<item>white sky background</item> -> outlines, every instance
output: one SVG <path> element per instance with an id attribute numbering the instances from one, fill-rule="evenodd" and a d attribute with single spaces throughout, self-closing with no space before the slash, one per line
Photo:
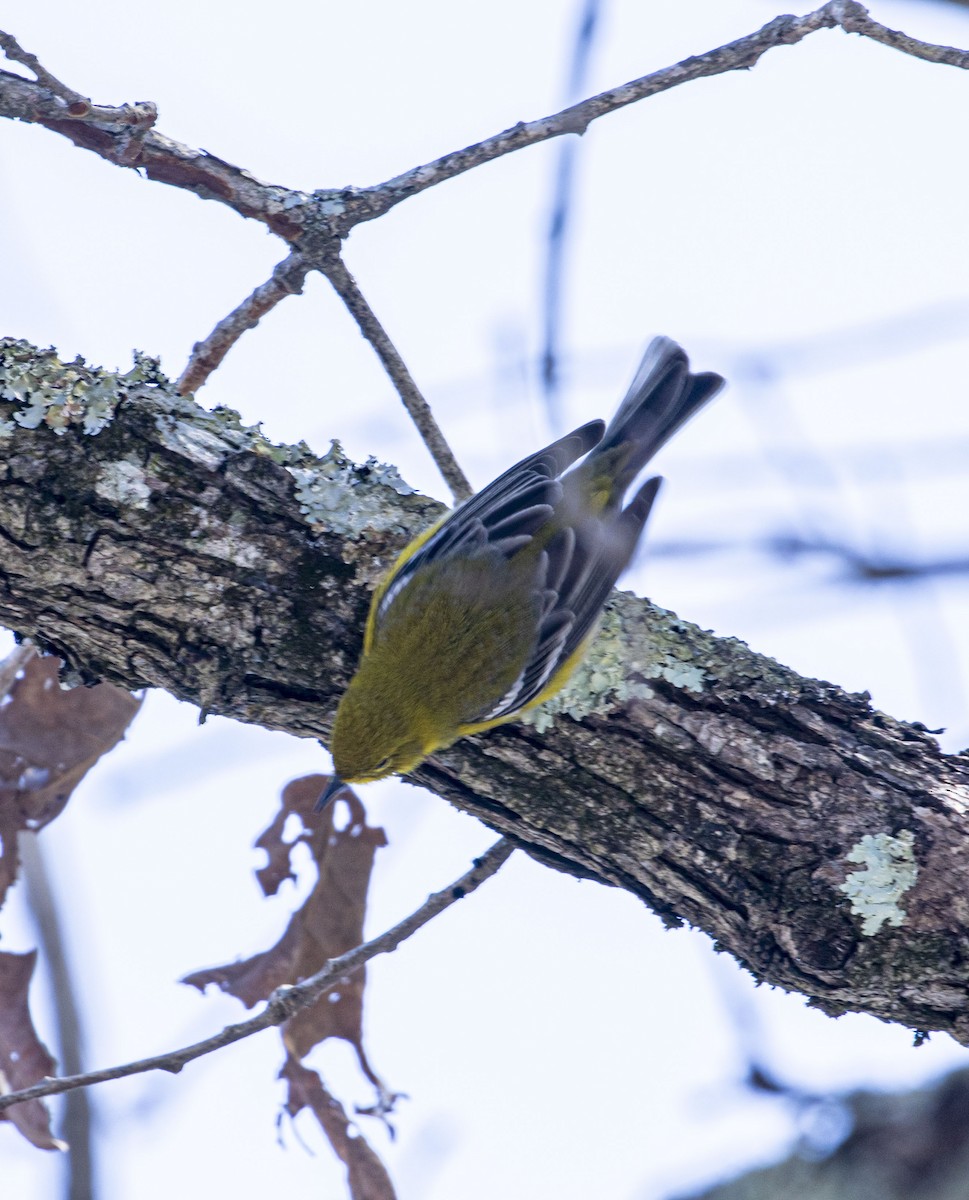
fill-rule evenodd
<path id="1" fill-rule="evenodd" d="M 567 385 L 563 426 L 612 411 L 649 336 L 662 331 L 683 341 L 699 368 L 720 369 L 734 385 L 663 454 L 668 482 L 649 538 L 655 552 L 628 582 L 664 605 L 812 675 L 862 690 L 894 715 L 948 728 L 947 749 L 969 744 L 967 576 L 876 586 L 851 584 L 838 560 L 822 554 L 780 562 L 755 544 L 777 533 L 841 539 L 868 553 L 918 558 L 965 554 L 969 452 L 965 120 L 969 76 L 833 31 L 769 53 L 754 70 L 684 86 L 594 123 L 582 143 L 566 301 Z M 786 1150 L 797 1131 L 789 1107 L 743 1090 L 743 1040 L 732 1007 L 746 1004 L 775 1072 L 803 1089 L 910 1085 L 968 1057 L 942 1036 L 916 1052 L 909 1033 L 862 1017 L 830 1021 L 791 996 L 754 986 L 698 933 L 668 932 L 631 896 L 553 873 L 518 854 L 497 877 L 370 971 L 366 1043 L 377 1070 L 403 1092 L 396 1144 L 366 1127 L 405 1200 L 489 1200 L 496 1195 L 654 1200 Z M 161 131 L 281 184 L 307 188 L 371 183 L 561 105 L 577 5 L 549 0 L 442 3 L 169 4 L 147 16 L 126 3 L 12 2 L 0 22 L 68 84 L 104 103 L 155 99 Z M 202 1036 L 242 1014 L 237 1002 L 175 984 L 184 972 L 263 949 L 275 940 L 309 881 L 267 903 L 253 880 L 251 843 L 269 820 L 284 781 L 327 765 L 318 746 L 213 718 L 199 729 L 195 709 L 153 693 L 126 742 L 94 772 L 43 840 L 65 912 L 93 1067 L 147 1055 Z M 133 346 L 157 354 L 176 377 L 194 343 L 272 271 L 283 244 L 227 209 L 117 169 L 40 128 L 0 123 L 0 331 L 111 367 L 128 364 Z M 413 199 L 350 237 L 346 259 L 426 394 L 475 486 L 564 428 L 550 428 L 526 361 L 538 351 L 544 238 L 557 144 L 522 151 Z M 143 1077 L 96 1090 L 100 1200 L 264 1193 L 342 1197 L 342 1172 L 307 1115 L 277 1136 L 279 1040 L 272 1031 L 162 1079 Z M 372 353 L 325 282 L 316 279 L 245 337 L 198 399 L 231 405 L 273 437 L 388 459 L 421 489 L 447 495 Z M 495 835 L 437 799 L 392 781 L 364 789 L 371 821 L 386 826 L 392 846 L 380 854 L 367 930 L 375 934 L 458 874 Z M 601 90 L 753 30 L 788 6 L 755 0 L 607 0 L 588 91 Z M 3 1195 L 33 1200 L 55 1196 L 62 1164 L 0 1126 Z M 953 6 L 874 2 L 873 16 L 922 38 L 969 47 L 969 14 Z M 313 1060 L 345 1102 L 370 1100 L 344 1046 L 328 1046 Z M 35 937 L 18 896 L 0 923 L 7 949 L 29 949 Z M 41 979 L 34 1002 L 44 1037 L 54 1034 Z M 704 555 L 663 552 L 698 541 L 721 547 Z"/>

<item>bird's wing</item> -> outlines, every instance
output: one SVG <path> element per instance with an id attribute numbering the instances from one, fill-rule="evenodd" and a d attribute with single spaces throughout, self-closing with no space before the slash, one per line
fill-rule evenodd
<path id="1" fill-rule="evenodd" d="M 578 655 L 593 631 L 603 605 L 632 554 L 662 481 L 656 476 L 645 483 L 625 511 L 610 519 L 587 518 L 563 525 L 544 553 L 543 604 L 536 645 L 518 679 L 494 709 L 479 719 L 485 723 L 502 721 L 544 699 L 553 689 L 554 677 Z"/>
<path id="2" fill-rule="evenodd" d="M 368 647 L 400 593 L 422 568 L 456 555 L 472 554 L 481 550 L 498 551 L 507 558 L 523 547 L 550 516 L 563 491 L 557 477 L 598 443 L 606 426 L 600 421 L 592 421 L 515 465 L 451 513 L 409 554 L 405 551 L 375 595 L 366 641 Z"/>
<path id="3" fill-rule="evenodd" d="M 574 477 L 558 478 L 568 467 L 598 443 L 604 430 L 602 422 L 592 422 L 515 466 L 447 517 L 408 558 L 406 552 L 375 598 L 366 641 L 368 649 L 386 621 L 398 596 L 422 568 L 458 557 L 497 553 L 506 560 L 526 545 L 554 514 L 557 531 L 537 560 L 533 586 L 538 618 L 535 641 L 519 676 L 502 697 L 486 711 L 467 715 L 466 728 L 504 720 L 537 702 L 591 634 L 605 600 L 629 560 L 661 480 L 650 480 L 624 512 L 606 516 L 593 515 L 568 483 Z"/>

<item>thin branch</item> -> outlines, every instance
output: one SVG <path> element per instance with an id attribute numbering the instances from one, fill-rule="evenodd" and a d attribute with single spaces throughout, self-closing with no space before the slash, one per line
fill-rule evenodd
<path id="1" fill-rule="evenodd" d="M 403 200 L 513 151 L 570 133 L 582 134 L 595 119 L 692 80 L 752 68 L 764 53 L 779 46 L 794 44 L 821 29 L 839 27 L 926 61 L 969 69 L 969 51 L 919 40 L 874 21 L 864 6 L 851 0 L 833 0 L 805 16 L 779 16 L 752 34 L 586 99 L 555 114 L 519 124 L 471 146 L 450 153 L 382 183 L 366 188 L 321 189 L 311 194 L 263 183 L 251 174 L 208 153 L 184 145 L 153 130 L 146 130 L 136 149 L 129 144 L 132 124 L 141 128 L 154 112 L 152 105 L 96 106 L 81 115 L 70 112 L 61 95 L 40 83 L 0 70 L 0 116 L 41 124 L 113 162 L 143 170 L 148 177 L 224 203 L 241 214 L 261 221 L 299 249 L 303 236 L 343 239 L 359 223 L 377 218 Z"/>
<path id="2" fill-rule="evenodd" d="M 184 395 L 198 391 L 244 332 L 255 327 L 263 317 L 287 296 L 301 293 L 306 276 L 313 268 L 303 255 L 294 251 L 275 267 L 269 280 L 261 284 L 231 313 L 219 322 L 207 338 L 195 344 L 189 360 L 176 386 L 178 393 Z"/>
<path id="3" fill-rule="evenodd" d="M 0 112 L 9 117 L 39 123 L 55 131 L 66 132 L 63 122 L 71 122 L 96 129 L 98 133 L 72 137 L 76 144 L 95 150 L 122 167 L 138 167 L 147 135 L 157 120 L 157 107 L 151 102 L 128 104 L 118 108 L 94 105 L 89 98 L 70 88 L 50 72 L 10 34 L 0 31 L 0 47 L 8 59 L 26 66 L 36 77 L 36 83 L 0 70 Z M 112 141 L 106 141 L 101 130 L 103 126 L 115 135 Z M 89 140 L 92 135 L 99 145 L 92 145 Z"/>
<path id="4" fill-rule="evenodd" d="M 217 200 L 244 216 L 260 220 L 284 239 L 297 235 L 303 225 L 289 214 L 297 210 L 299 199 L 311 200 L 295 190 L 272 186 L 210 153 L 186 145 L 150 128 L 157 117 L 157 107 L 151 102 L 109 106 L 89 104 L 87 111 L 77 113 L 58 95 L 37 82 L 0 69 L 0 116 L 40 125 L 69 139 L 72 143 L 118 165 L 141 170 L 150 179 L 192 192 L 203 199 Z M 132 148 L 132 130 L 145 131 Z M 10 37 L 0 30 L 0 38 Z"/>
<path id="5" fill-rule="evenodd" d="M 0 1096 L 0 1111 L 18 1103 L 154 1070 L 162 1070 L 177 1074 L 188 1062 L 268 1028 L 280 1025 L 342 981 L 344 977 L 378 955 L 391 952 L 437 915 L 476 889 L 499 870 L 516 848 L 511 842 L 501 839 L 489 848 L 463 876 L 446 888 L 434 894 L 415 912 L 381 935 L 331 960 L 312 976 L 298 984 L 275 989 L 261 1012 L 248 1020 L 228 1026 L 215 1035 L 188 1046 L 133 1062 L 69 1077 L 47 1079 L 30 1087 Z"/>
<path id="6" fill-rule="evenodd" d="M 364 337 L 373 347 L 396 388 L 429 451 L 447 483 L 456 502 L 469 498 L 473 490 L 453 454 L 427 402 L 418 388 L 406 365 L 373 311 L 339 254 L 333 253 L 320 260 L 320 268 L 327 277 L 356 320 Z"/>
<path id="7" fill-rule="evenodd" d="M 957 48 L 925 42 L 883 25 L 870 17 L 866 8 L 859 3 L 842 2 L 826 6 L 835 10 L 843 10 L 837 23 L 847 32 L 862 35 L 901 52 L 933 63 L 952 66 L 962 69 L 969 69 L 969 52 Z"/>
<path id="8" fill-rule="evenodd" d="M 191 357 L 176 386 L 178 392 L 183 395 L 198 391 L 245 331 L 256 326 L 261 318 L 287 296 L 300 293 L 309 270 L 319 269 L 327 276 L 356 320 L 364 336 L 373 346 L 427 447 L 457 501 L 467 498 L 472 490 L 432 413 L 401 357 L 375 315 L 338 253 L 321 254 L 314 263 L 301 253 L 295 251 L 275 267 L 269 280 L 259 286 L 231 313 L 219 322 L 208 337 L 195 345 Z"/>
<path id="9" fill-rule="evenodd" d="M 754 543 L 755 548 L 782 559 L 791 559 L 813 555 L 826 555 L 842 563 L 845 572 L 838 581 L 845 579 L 868 583 L 879 583 L 885 581 L 912 580 L 969 573 L 969 555 L 965 554 L 928 558 L 921 561 L 889 551 L 884 553 L 868 551 L 839 540 L 822 536 L 802 536 L 796 533 L 780 533 Z"/>
<path id="10" fill-rule="evenodd" d="M 866 36 L 902 52 L 933 62 L 969 69 L 969 51 L 923 42 L 873 21 L 864 6 L 851 0 L 833 0 L 803 17 L 786 15 L 777 17 L 757 31 L 718 48 L 690 58 L 584 100 L 550 116 L 518 124 L 480 142 L 413 169 L 363 192 L 373 198 L 373 212 L 359 219 L 372 219 L 405 199 L 503 155 L 568 133 L 583 134 L 594 120 L 636 102 L 694 80 L 753 67 L 764 53 L 778 46 L 795 44 L 818 30 L 837 27 Z"/>
<path id="11" fill-rule="evenodd" d="M 560 382 L 559 369 L 559 348 L 561 319 L 565 298 L 564 287 L 566 243 L 574 194 L 576 156 L 579 142 L 567 139 L 561 145 L 557 162 L 548 235 L 544 288 L 544 346 L 542 354 L 541 376 L 551 428 L 557 431 L 559 423 L 558 400 Z M 584 90 L 599 22 L 601 0 L 582 0 L 582 11 L 576 32 L 568 83 L 568 98 L 572 99 Z"/>
<path id="12" fill-rule="evenodd" d="M 45 68 L 34 55 L 23 48 L 15 37 L 0 30 L 0 47 L 9 61 L 20 63 L 33 73 L 37 82 L 67 105 L 70 115 L 77 117 L 87 115 L 92 107 L 90 99 L 71 89 Z"/>
<path id="13" fill-rule="evenodd" d="M 50 976 L 56 1018 L 58 1059 L 62 1070 L 71 1074 L 82 1072 L 84 1050 L 84 1032 L 59 907 L 43 852 L 36 833 L 26 830 L 20 833 L 19 845 L 29 907 L 37 926 L 45 963 Z M 91 1106 L 88 1094 L 80 1090 L 68 1095 L 59 1134 L 69 1148 L 69 1170 L 66 1195 L 68 1200 L 91 1200 L 94 1194 L 95 1170 Z"/>

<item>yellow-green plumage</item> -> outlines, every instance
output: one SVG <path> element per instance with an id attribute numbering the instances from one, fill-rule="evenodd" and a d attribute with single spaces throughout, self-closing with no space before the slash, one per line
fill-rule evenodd
<path id="1" fill-rule="evenodd" d="M 608 594 L 633 553 L 661 480 L 649 479 L 623 509 L 623 501 L 636 476 L 662 444 L 723 385 L 717 374 L 691 375 L 685 353 L 669 339 L 657 338 L 649 347 L 627 395 L 607 430 L 601 421 L 591 422 L 519 463 L 408 545 L 374 593 L 360 664 L 338 708 L 331 744 L 336 776 L 320 803 L 333 795 L 342 782 L 364 782 L 411 770 L 429 755 L 462 737 L 514 719 L 560 690 L 585 652 Z"/>

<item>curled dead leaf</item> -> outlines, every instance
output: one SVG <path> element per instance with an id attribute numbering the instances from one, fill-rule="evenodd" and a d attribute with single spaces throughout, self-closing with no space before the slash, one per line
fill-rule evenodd
<path id="1" fill-rule="evenodd" d="M 36 1033 L 28 1008 L 28 991 L 37 956 L 36 950 L 23 954 L 0 952 L 0 1089 L 4 1094 L 31 1086 L 54 1072 L 55 1061 Z M 42 1149 L 67 1150 L 67 1144 L 52 1135 L 49 1113 L 45 1104 L 37 1099 L 22 1102 L 0 1112 L 0 1120 L 9 1120 L 34 1145 Z"/>
<path id="2" fill-rule="evenodd" d="M 320 814 L 312 810 L 329 778 L 314 774 L 289 783 L 283 790 L 278 814 L 256 843 L 268 856 L 267 864 L 256 873 L 267 896 L 276 893 L 284 880 L 293 877 L 291 854 L 296 845 L 306 844 L 318 871 L 317 883 L 301 908 L 293 915 L 284 934 L 274 947 L 243 961 L 198 971 L 184 977 L 183 981 L 202 990 L 211 982 L 240 999 L 248 1008 L 265 999 L 279 986 L 299 982 L 319 970 L 328 960 L 362 943 L 367 894 L 376 850 L 388 844 L 383 829 L 368 826 L 362 801 L 348 788 L 341 795 L 341 800 Z M 312 1005 L 298 1013 L 282 1026 L 283 1040 L 289 1054 L 299 1060 L 324 1039 L 338 1036 L 354 1045 L 362 1071 L 382 1095 L 388 1093 L 368 1062 L 362 1040 L 362 1016 L 366 971 L 361 967 Z M 287 818 L 294 814 L 300 819 L 302 830 L 290 843 L 282 840 Z M 334 820 L 345 808 L 350 818 L 338 829 Z"/>
<path id="3" fill-rule="evenodd" d="M 357 1126 L 348 1117 L 341 1103 L 326 1088 L 320 1076 L 289 1055 L 279 1075 L 288 1083 L 286 1110 L 292 1117 L 304 1108 L 311 1110 L 318 1120 L 333 1148 L 347 1169 L 347 1182 L 352 1200 L 395 1200 L 396 1193 L 386 1169 Z"/>
<path id="4" fill-rule="evenodd" d="M 17 835 L 21 829 L 39 830 L 61 813 L 75 787 L 94 764 L 120 741 L 142 701 L 124 690 L 108 684 L 62 690 L 58 683 L 59 658 L 39 655 L 22 645 L 0 667 L 0 678 L 7 667 L 7 687 L 0 701 L 0 905 L 18 870 Z"/>

